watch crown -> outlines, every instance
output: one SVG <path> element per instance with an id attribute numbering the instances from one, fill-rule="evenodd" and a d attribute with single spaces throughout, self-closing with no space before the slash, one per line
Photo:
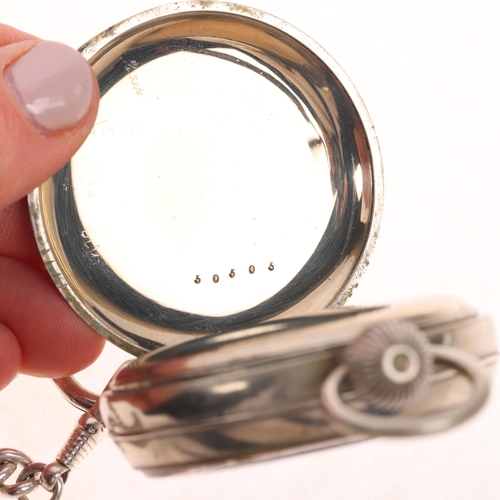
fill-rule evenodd
<path id="1" fill-rule="evenodd" d="M 433 370 L 433 359 L 428 338 L 417 326 L 412 323 L 404 321 L 396 321 L 376 324 L 365 331 L 346 349 L 345 355 L 349 376 L 354 388 L 369 404 L 373 410 L 386 413 L 395 413 L 423 398 L 428 392 L 430 385 L 430 375 Z"/>

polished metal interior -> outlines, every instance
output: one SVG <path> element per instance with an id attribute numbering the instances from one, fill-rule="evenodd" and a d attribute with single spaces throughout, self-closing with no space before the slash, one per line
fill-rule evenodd
<path id="1" fill-rule="evenodd" d="M 345 300 L 365 267 L 378 229 L 381 205 L 381 167 L 377 142 L 368 115 L 356 91 L 341 69 L 322 49 L 296 29 L 267 14 L 232 4 L 202 2 L 169 5 L 140 14 L 97 36 L 81 49 L 96 71 L 101 91 L 100 111 L 93 131 L 83 146 L 67 166 L 32 194 L 30 205 L 38 243 L 53 278 L 70 304 L 99 333 L 134 354 L 188 340 L 195 335 L 245 328 L 263 320 L 318 311 Z"/>

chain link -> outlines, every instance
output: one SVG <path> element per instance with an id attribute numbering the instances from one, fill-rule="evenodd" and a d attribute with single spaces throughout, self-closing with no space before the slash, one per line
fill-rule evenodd
<path id="1" fill-rule="evenodd" d="M 0 495 L 11 498 L 17 498 L 20 500 L 28 500 L 26 495 L 30 493 L 40 486 L 43 486 L 47 491 L 52 492 L 51 500 L 58 500 L 61 495 L 65 478 L 69 469 L 58 462 L 47 465 L 42 463 L 35 463 L 26 455 L 16 450 L 10 449 L 0 449 Z M 4 483 L 14 474 L 18 467 L 23 467 L 15 483 L 8 485 Z"/>
<path id="2" fill-rule="evenodd" d="M 28 456 L 21 452 L 13 449 L 0 449 L 0 496 L 23 500 L 28 500 L 27 495 L 40 486 L 52 493 L 50 500 L 59 500 L 69 472 L 75 468 L 97 444 L 101 439 L 104 429 L 100 420 L 87 413 L 81 416 L 76 427 L 57 457 L 56 461 L 48 464 L 33 462 Z M 8 485 L 4 483 L 14 474 L 18 467 L 23 467 L 15 483 Z"/>

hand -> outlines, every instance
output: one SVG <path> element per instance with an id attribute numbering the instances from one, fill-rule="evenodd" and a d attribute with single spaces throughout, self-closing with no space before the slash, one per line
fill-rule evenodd
<path id="1" fill-rule="evenodd" d="M 57 378 L 69 375 L 86 367 L 100 355 L 104 341 L 72 311 L 54 285 L 41 260 L 32 232 L 25 195 L 64 166 L 81 145 L 90 131 L 96 116 L 99 97 L 95 76 L 85 60 L 73 49 L 54 42 L 43 42 L 37 38 L 4 25 L 0 24 L 0 390 L 4 387 L 20 372 L 32 375 Z"/>

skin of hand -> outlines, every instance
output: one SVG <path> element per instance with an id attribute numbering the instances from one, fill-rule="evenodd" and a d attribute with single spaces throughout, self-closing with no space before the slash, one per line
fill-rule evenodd
<path id="1" fill-rule="evenodd" d="M 70 375 L 88 366 L 99 356 L 105 341 L 74 313 L 54 285 L 42 262 L 32 231 L 25 195 L 62 168 L 79 148 L 91 130 L 97 113 L 99 94 L 96 79 L 89 65 L 77 51 L 56 42 L 46 42 L 8 26 L 0 24 L 0 390 L 20 373 L 43 377 L 59 378 Z"/>

